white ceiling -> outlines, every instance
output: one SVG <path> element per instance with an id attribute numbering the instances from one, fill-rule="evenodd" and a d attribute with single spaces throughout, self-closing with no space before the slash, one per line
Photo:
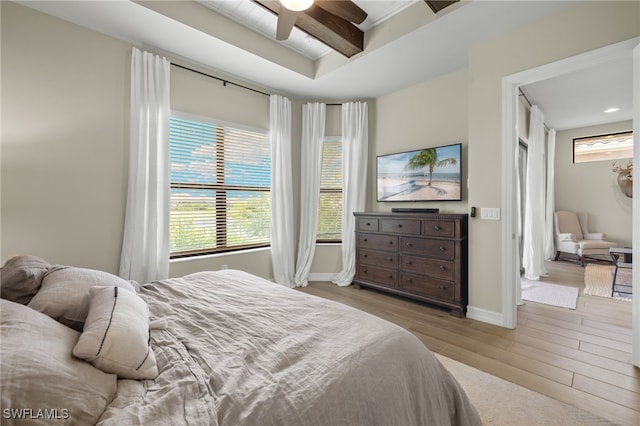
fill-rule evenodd
<path id="1" fill-rule="evenodd" d="M 319 59 L 314 60 L 275 41 L 273 36 L 258 34 L 212 10 L 216 7 L 231 9 L 243 2 L 255 6 L 250 0 L 206 0 L 207 7 L 201 7 L 203 2 L 136 2 L 125 0 L 105 1 L 17 1 L 27 6 L 140 46 L 152 48 L 179 60 L 183 59 L 211 72 L 233 77 L 238 82 L 265 88 L 269 91 L 304 99 L 331 100 L 346 100 L 375 98 L 465 67 L 469 46 L 575 5 L 577 1 L 505 1 L 467 0 L 446 9 L 435 16 L 423 0 L 355 0 L 371 15 L 365 35 L 365 51 L 349 60 L 320 46 Z M 620 65 L 588 71 L 580 75 L 527 85 L 524 89 L 530 100 L 541 107 L 549 125 L 559 129 L 579 123 L 574 115 L 592 118 L 586 107 L 597 100 L 599 106 L 611 95 L 609 103 L 618 103 L 623 108 L 631 103 L 629 99 L 613 99 L 614 92 L 622 97 L 631 94 L 631 66 Z M 630 108 L 627 116 L 622 110 L 617 118 L 631 119 Z M 189 15 L 186 11 L 198 7 L 195 14 Z M 274 27 L 276 18 L 270 15 Z"/>
<path id="2" fill-rule="evenodd" d="M 633 100 L 632 96 L 633 78 L 633 59 L 631 50 L 628 57 L 598 65 L 591 68 L 545 80 L 524 86 L 522 90 L 530 102 L 538 106 L 544 114 L 547 127 L 562 130 L 578 128 L 628 120 L 632 120 L 633 112 Z M 603 111 L 613 107 L 619 108 L 617 112 L 607 113 Z"/>

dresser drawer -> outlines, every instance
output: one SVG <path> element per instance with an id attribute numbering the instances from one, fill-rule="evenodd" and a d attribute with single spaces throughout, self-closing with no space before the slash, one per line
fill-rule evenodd
<path id="1" fill-rule="evenodd" d="M 379 218 L 363 217 L 357 217 L 357 230 L 360 231 L 379 232 Z"/>
<path id="2" fill-rule="evenodd" d="M 368 250 L 364 250 L 360 249 L 358 252 L 358 263 L 370 265 L 378 266 L 386 268 L 397 268 L 398 264 L 398 255 L 394 252 L 384 252 Z"/>
<path id="3" fill-rule="evenodd" d="M 397 251 L 398 243 L 398 237 L 390 235 L 383 235 L 363 233 L 358 233 L 357 238 L 357 244 L 359 248 L 380 250 L 389 251 Z"/>
<path id="4" fill-rule="evenodd" d="M 455 237 L 455 222 L 451 221 L 433 220 L 422 220 L 422 235 L 444 237 L 451 238 Z"/>
<path id="5" fill-rule="evenodd" d="M 426 258 L 419 256 L 413 256 L 401 255 L 400 268 L 406 271 L 427 274 L 434 277 L 449 280 L 455 280 L 455 263 L 452 261 L 432 259 Z"/>
<path id="6" fill-rule="evenodd" d="M 401 253 L 412 253 L 431 258 L 453 260 L 455 257 L 455 243 L 452 241 L 447 241 L 431 239 L 426 239 L 407 237 L 401 237 L 400 241 L 401 247 Z"/>
<path id="7" fill-rule="evenodd" d="M 398 274 L 396 270 L 391 270 L 367 265 L 359 264 L 357 267 L 357 274 L 356 278 L 357 280 L 374 282 L 386 285 L 392 287 L 398 287 Z"/>
<path id="8" fill-rule="evenodd" d="M 380 232 L 390 233 L 407 234 L 420 235 L 420 220 L 400 219 L 382 219 L 380 225 Z"/>
<path id="9" fill-rule="evenodd" d="M 432 277 L 412 274 L 408 273 L 401 273 L 399 285 L 400 288 L 425 295 L 448 300 L 454 300 L 455 295 L 453 282 L 443 281 Z"/>

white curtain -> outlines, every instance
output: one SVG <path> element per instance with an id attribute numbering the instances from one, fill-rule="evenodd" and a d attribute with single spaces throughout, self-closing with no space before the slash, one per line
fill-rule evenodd
<path id="1" fill-rule="evenodd" d="M 291 103 L 289 99 L 278 95 L 271 95 L 270 100 L 270 139 L 272 160 L 271 183 L 271 247 L 273 272 L 275 282 L 290 287 L 294 287 L 294 272 L 295 268 L 294 255 L 294 232 L 291 148 Z"/>
<path id="2" fill-rule="evenodd" d="M 315 252 L 318 218 L 323 146 L 326 111 L 326 105 L 322 103 L 308 103 L 303 106 L 301 160 L 300 223 L 300 230 L 295 278 L 296 286 L 307 286 L 309 274 Z"/>
<path id="3" fill-rule="evenodd" d="M 547 165 L 546 198 L 545 230 L 544 249 L 544 259 L 548 259 L 553 258 L 555 254 L 554 231 L 555 194 L 554 190 L 555 186 L 555 174 L 554 170 L 555 164 L 555 145 L 556 133 L 555 129 L 550 129 L 548 134 L 547 147 Z"/>
<path id="4" fill-rule="evenodd" d="M 333 277 L 332 282 L 340 286 L 347 286 L 351 284 L 355 275 L 355 217 L 352 213 L 365 210 L 367 165 L 368 157 L 368 108 L 366 102 L 343 103 L 342 110 L 343 165 L 343 198 L 342 221 L 342 258 L 343 270 Z"/>
<path id="5" fill-rule="evenodd" d="M 525 270 L 525 279 L 536 280 L 547 273 L 544 263 L 545 208 L 545 172 L 544 157 L 545 139 L 544 116 L 538 107 L 534 105 L 531 109 L 528 151 L 527 177 L 525 195 L 525 213 L 523 233 L 523 266 Z"/>
<path id="6" fill-rule="evenodd" d="M 134 48 L 132 53 L 131 70 L 129 170 L 124 232 L 119 274 L 123 278 L 143 283 L 168 277 L 170 248 L 169 235 L 169 179 L 170 163 L 169 154 L 170 80 L 170 62 L 163 58 Z"/>

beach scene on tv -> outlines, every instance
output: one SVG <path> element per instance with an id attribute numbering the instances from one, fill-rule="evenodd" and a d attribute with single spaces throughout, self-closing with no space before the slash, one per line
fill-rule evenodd
<path id="1" fill-rule="evenodd" d="M 451 145 L 380 156 L 377 157 L 377 193 L 378 201 L 419 201 L 442 200 L 461 200 L 461 144 Z"/>

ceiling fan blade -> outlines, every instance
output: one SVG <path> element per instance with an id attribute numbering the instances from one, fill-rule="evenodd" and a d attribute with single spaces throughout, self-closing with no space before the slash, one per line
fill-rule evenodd
<path id="1" fill-rule="evenodd" d="M 367 18 L 368 14 L 356 4 L 352 1 L 340 0 L 316 0 L 315 4 L 319 7 L 335 15 L 355 24 L 361 24 Z"/>
<path id="2" fill-rule="evenodd" d="M 277 26 L 276 35 L 276 40 L 282 41 L 288 39 L 289 36 L 296 21 L 299 12 L 293 11 L 283 6 L 280 6 L 278 14 Z"/>

